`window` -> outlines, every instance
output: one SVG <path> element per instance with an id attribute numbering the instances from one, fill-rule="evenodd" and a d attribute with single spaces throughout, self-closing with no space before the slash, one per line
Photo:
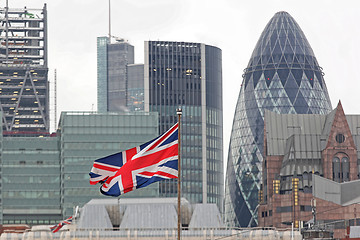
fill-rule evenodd
<path id="1" fill-rule="evenodd" d="M 292 212 L 292 206 L 285 206 L 281 207 L 277 207 L 276 209 L 276 212 L 280 213 L 283 212 Z"/>
<path id="2" fill-rule="evenodd" d="M 340 134 L 337 134 L 335 138 L 336 140 L 336 142 L 341 143 L 343 143 L 345 140 L 345 136 L 343 134 L 339 133 Z"/>
<path id="3" fill-rule="evenodd" d="M 332 168 L 333 166 L 333 181 L 340 182 L 349 181 L 350 179 L 350 174 L 349 176 L 350 170 L 350 165 L 348 156 L 344 153 L 338 152 L 333 159 Z"/>
<path id="4" fill-rule="evenodd" d="M 350 166 L 349 159 L 347 157 L 343 157 L 341 161 L 342 171 L 342 180 L 345 181 L 349 181 L 349 174 Z"/>
<path id="5" fill-rule="evenodd" d="M 340 170 L 340 159 L 338 157 L 334 157 L 333 160 L 332 166 L 333 170 L 333 181 L 338 182 L 340 182 L 341 173 Z"/>

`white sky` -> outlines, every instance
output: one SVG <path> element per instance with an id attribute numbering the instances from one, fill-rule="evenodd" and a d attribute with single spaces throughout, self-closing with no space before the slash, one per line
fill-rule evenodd
<path id="1" fill-rule="evenodd" d="M 325 74 L 325 80 L 333 107 L 341 100 L 346 114 L 360 114 L 360 79 L 357 75 L 360 71 L 360 1 L 356 0 L 341 1 L 337 0 L 216 0 L 112 0 L 112 35 L 126 38 L 135 47 L 136 63 L 143 63 L 143 48 L 145 40 L 182 41 L 198 42 L 216 46 L 222 49 L 223 65 L 224 154 L 226 163 L 228 147 L 234 112 L 244 69 L 247 65 L 258 38 L 266 25 L 277 11 L 287 11 L 294 17 L 304 32 L 314 51 L 316 57 Z M 9 8 L 17 8 L 26 6 L 30 8 L 42 8 L 44 3 L 47 3 L 48 15 L 49 77 L 53 83 L 55 67 L 57 70 L 57 84 L 58 88 L 57 107 L 58 115 L 62 111 L 79 111 L 96 110 L 97 95 L 96 37 L 108 35 L 108 0 L 9 0 Z M 1 0 L 0 4 L 3 8 L 6 0 Z"/>

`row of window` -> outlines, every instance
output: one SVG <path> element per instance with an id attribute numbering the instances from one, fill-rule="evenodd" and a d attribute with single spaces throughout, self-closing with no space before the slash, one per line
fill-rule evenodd
<path id="1" fill-rule="evenodd" d="M 49 190 L 47 191 L 4 191 L 2 194 L 4 199 L 9 198 L 26 198 L 30 199 L 41 198 L 60 198 L 60 190 L 56 191 Z"/>
<path id="2" fill-rule="evenodd" d="M 57 224 L 61 219 L 62 221 L 61 216 L 56 220 L 35 220 L 29 219 L 25 220 L 21 220 L 9 219 L 12 217 L 8 216 L 3 216 L 8 219 L 4 219 L 3 221 L 3 224 L 21 224 L 38 225 L 50 225 Z"/>
<path id="3" fill-rule="evenodd" d="M 276 212 L 279 213 L 292 212 L 293 210 L 293 206 L 281 206 L 276 208 Z M 308 205 L 300 205 L 300 211 L 309 212 L 313 211 L 312 210 L 312 207 Z M 272 210 L 269 210 L 269 216 L 271 216 L 270 213 L 272 214 Z M 267 216 L 265 213 L 263 217 L 266 215 Z"/>

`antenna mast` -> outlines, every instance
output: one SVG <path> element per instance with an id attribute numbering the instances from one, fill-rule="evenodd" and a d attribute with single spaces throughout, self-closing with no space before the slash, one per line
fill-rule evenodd
<path id="1" fill-rule="evenodd" d="M 109 20 L 108 18 L 109 22 L 109 40 L 111 44 L 111 0 L 109 0 L 109 11 L 108 16 L 109 14 Z"/>
<path id="2" fill-rule="evenodd" d="M 5 27 L 6 35 L 6 62 L 8 63 L 9 52 L 8 48 L 9 48 L 8 40 L 9 30 L 8 11 L 9 9 L 8 4 L 8 0 L 6 0 L 6 8 L 5 12 L 6 24 L 6 29 Z"/>
<path id="3" fill-rule="evenodd" d="M 55 68 L 54 73 L 54 116 L 55 114 L 54 119 L 54 131 L 56 131 L 57 127 L 57 71 Z"/>

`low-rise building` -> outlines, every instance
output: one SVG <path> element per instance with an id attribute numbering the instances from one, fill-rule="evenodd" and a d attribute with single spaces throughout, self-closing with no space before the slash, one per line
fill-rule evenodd
<path id="1" fill-rule="evenodd" d="M 94 160 L 112 154 L 137 146 L 158 136 L 158 113 L 132 113 L 124 112 L 120 113 L 72 112 L 62 112 L 57 133 L 47 137 L 2 137 L 0 128 L 0 152 L 1 156 L 0 179 L 0 224 L 27 224 L 31 225 L 44 224 L 54 224 L 72 215 L 74 206 L 82 206 L 93 198 L 107 198 L 101 195 L 98 186 L 90 186 L 89 181 L 89 173 L 93 164 Z M 125 197 L 159 197 L 159 183 L 154 183 L 148 187 L 129 193 Z"/>
<path id="2" fill-rule="evenodd" d="M 264 145 L 265 160 L 263 164 L 263 181 L 259 195 L 258 220 L 259 226 L 288 227 L 293 223 L 296 228 L 302 223 L 313 219 L 313 212 L 316 211 L 316 225 L 322 226 L 327 225 L 334 228 L 334 238 L 344 237 L 347 225 L 360 225 L 360 207 L 356 201 L 357 197 L 353 196 L 353 201 L 349 200 L 347 204 L 313 196 L 314 192 L 314 175 L 318 175 L 332 182 L 343 183 L 358 181 L 360 169 L 360 115 L 345 115 L 340 101 L 336 108 L 327 115 L 311 114 L 279 114 L 269 111 L 265 112 L 265 124 Z M 339 192 L 341 198 L 350 195 Z M 313 203 L 316 199 L 316 209 Z M 335 193 L 335 189 L 329 189 Z"/>

